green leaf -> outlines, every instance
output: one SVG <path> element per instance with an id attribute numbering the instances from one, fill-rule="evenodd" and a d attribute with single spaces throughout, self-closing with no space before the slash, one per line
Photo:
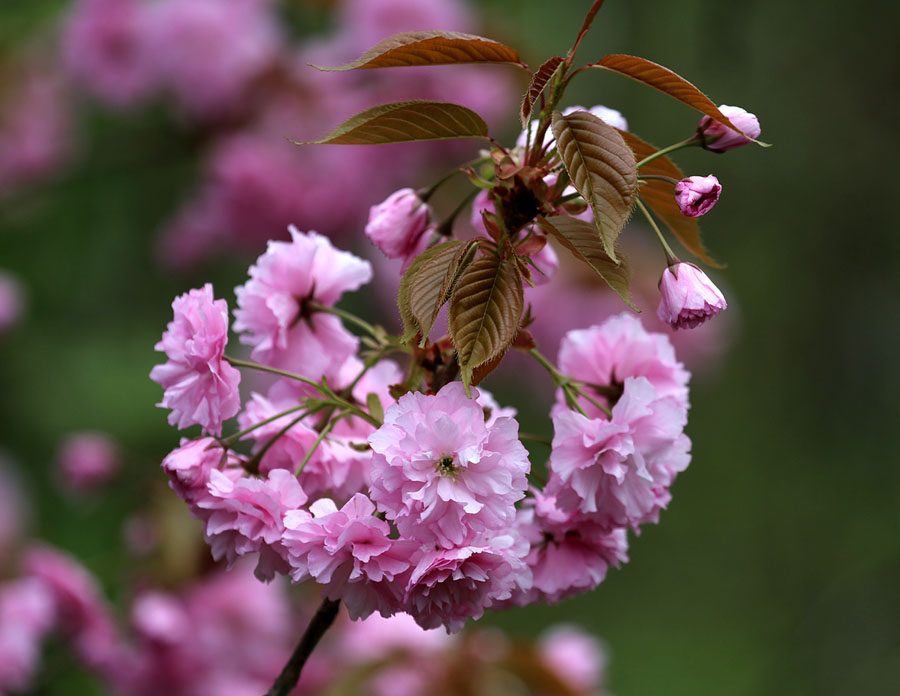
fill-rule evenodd
<path id="1" fill-rule="evenodd" d="M 615 242 L 631 213 L 637 189 L 637 176 L 636 161 L 633 153 L 616 129 L 606 124 L 599 118 L 585 111 L 578 111 L 566 116 L 554 111 L 551 124 L 560 156 L 574 186 L 591 207 L 604 250 L 613 262 L 617 261 Z"/>
<path id="2" fill-rule="evenodd" d="M 685 248 L 712 267 L 723 267 L 709 255 L 701 240 L 699 224 L 695 218 L 684 217 L 676 202 L 673 185 L 665 181 L 650 179 L 642 182 L 639 192 L 641 199 L 660 219 Z M 641 174 L 669 177 L 677 181 L 684 178 L 684 174 L 671 160 L 664 156 L 655 159 L 641 168 Z M 631 133 L 620 131 L 625 142 L 634 152 L 636 159 L 641 160 L 657 152 L 657 148 L 647 143 Z"/>
<path id="3" fill-rule="evenodd" d="M 563 58 L 557 56 L 551 58 L 539 67 L 537 71 L 533 74 L 531 82 L 526 92 L 521 106 L 520 115 L 523 129 L 527 129 L 534 105 L 540 97 L 547 85 L 551 83 L 553 78 L 560 66 L 565 62 Z"/>
<path id="4" fill-rule="evenodd" d="M 310 142 L 294 142 L 298 145 L 315 144 L 337 144 L 364 145 L 463 138 L 488 139 L 488 126 L 477 113 L 463 106 L 452 103 L 425 101 L 409 101 L 392 103 L 373 107 L 350 118 L 321 140 Z"/>
<path id="5" fill-rule="evenodd" d="M 758 144 L 767 145 L 747 136 L 728 119 L 709 98 L 694 85 L 667 68 L 651 61 L 638 57 L 622 54 L 610 54 L 600 60 L 585 67 L 602 69 L 623 75 L 653 88 L 693 108 L 703 114 L 725 125 Z"/>
<path id="6" fill-rule="evenodd" d="M 366 403 L 369 414 L 378 421 L 383 423 L 384 419 L 384 410 L 379 397 L 376 393 L 369 393 L 366 398 Z"/>
<path id="7" fill-rule="evenodd" d="M 415 31 L 397 34 L 382 41 L 356 60 L 338 67 L 311 66 L 323 71 L 346 71 L 359 69 L 476 63 L 509 63 L 524 67 L 519 54 L 514 50 L 496 41 L 479 36 L 455 32 L 433 31 Z"/>
<path id="8" fill-rule="evenodd" d="M 627 305 L 636 311 L 640 311 L 633 303 L 630 296 L 630 270 L 628 262 L 620 253 L 618 261 L 609 257 L 592 224 L 576 218 L 561 215 L 538 219 L 539 224 L 543 230 L 555 238 L 578 258 L 586 263 L 615 291 L 620 295 Z"/>
<path id="9" fill-rule="evenodd" d="M 409 307 L 413 325 L 407 326 L 405 336 L 407 340 L 417 333 L 421 334 L 423 342 L 427 338 L 442 306 L 447 302 L 461 274 L 471 262 L 479 243 L 475 241 L 466 242 L 454 240 L 429 248 L 415 260 L 421 262 L 411 265 L 404 277 L 402 282 L 407 288 Z"/>
<path id="10" fill-rule="evenodd" d="M 500 258 L 494 255 L 485 255 L 472 262 L 459 280 L 450 300 L 449 315 L 450 333 L 456 350 L 463 381 L 467 389 L 471 383 L 474 369 L 501 355 L 510 345 L 516 336 L 524 305 L 522 284 L 514 261 Z"/>

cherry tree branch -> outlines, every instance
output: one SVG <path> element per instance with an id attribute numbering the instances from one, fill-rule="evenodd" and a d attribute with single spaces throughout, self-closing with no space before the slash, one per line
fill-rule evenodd
<path id="1" fill-rule="evenodd" d="M 328 629 L 333 623 L 340 607 L 340 600 L 330 600 L 326 598 L 322 602 L 311 620 L 293 653 L 266 696 L 288 696 L 296 686 L 300 678 L 302 670 L 311 653 Z"/>

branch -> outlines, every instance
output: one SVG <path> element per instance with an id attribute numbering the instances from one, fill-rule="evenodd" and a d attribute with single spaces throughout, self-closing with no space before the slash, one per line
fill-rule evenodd
<path id="1" fill-rule="evenodd" d="M 288 696 L 296 686 L 300 678 L 302 670 L 308 658 L 324 634 L 334 621 L 340 607 L 340 600 L 330 600 L 326 598 L 322 602 L 310 622 L 297 647 L 266 696 Z"/>

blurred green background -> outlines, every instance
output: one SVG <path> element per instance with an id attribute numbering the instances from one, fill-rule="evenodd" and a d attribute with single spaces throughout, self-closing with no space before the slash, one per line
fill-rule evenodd
<path id="1" fill-rule="evenodd" d="M 631 544 L 631 561 L 591 594 L 554 606 L 492 614 L 485 620 L 529 635 L 560 619 L 575 621 L 604 638 L 611 651 L 611 691 L 619 696 L 720 694 L 851 695 L 900 693 L 900 339 L 897 284 L 900 238 L 894 231 L 897 177 L 891 160 L 897 112 L 899 6 L 876 2 L 714 2 L 710 0 L 608 1 L 579 56 L 587 61 L 608 53 L 631 53 L 658 61 L 692 80 L 717 102 L 744 106 L 758 115 L 770 150 L 748 147 L 720 156 L 690 151 L 676 158 L 687 173 L 715 173 L 725 186 L 724 198 L 704 226 L 707 246 L 729 265 L 724 274 L 739 314 L 739 333 L 714 379 L 699 380 L 692 395 L 693 464 L 676 482 L 671 508 Z M 161 111 L 151 110 L 123 118 L 96 111 L 88 118 L 80 161 L 62 177 L 0 204 L 0 267 L 16 272 L 27 284 L 30 308 L 22 324 L 0 342 L 0 444 L 24 466 L 24 483 L 32 498 L 32 533 L 72 551 L 103 578 L 113 597 L 123 574 L 119 523 L 151 483 L 162 481 L 157 462 L 178 438 L 155 405 L 161 392 L 146 376 L 158 358 L 151 349 L 169 317 L 172 296 L 211 279 L 222 294 L 244 278 L 246 264 L 226 262 L 195 276 L 165 275 L 152 258 L 153 234 L 195 179 L 197 149 Z M 589 2 L 481 0 L 487 31 L 519 48 L 531 65 L 567 49 Z M 105 429 L 126 448 L 126 471 L 111 495 L 77 504 L 60 495 L 49 466 L 63 433 L 81 429 Z M 568 103 L 607 104 L 626 113 L 633 131 L 660 145 L 680 139 L 697 123 L 694 112 L 620 77 L 594 73 L 577 78 Z M 5 0 L 0 6 L 0 46 L 34 30 L 64 4 L 47 0 Z M 100 693 L 61 657 L 59 679 L 40 688 L 42 694 Z"/>

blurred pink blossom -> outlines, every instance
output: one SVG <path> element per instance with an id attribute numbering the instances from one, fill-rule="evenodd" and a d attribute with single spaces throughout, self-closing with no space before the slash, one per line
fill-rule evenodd
<path id="1" fill-rule="evenodd" d="M 71 433 L 64 441 L 57 456 L 57 466 L 61 479 L 67 490 L 77 493 L 86 493 L 97 489 L 114 476 L 119 467 L 119 454 L 117 446 L 107 434 L 95 432 Z"/>

